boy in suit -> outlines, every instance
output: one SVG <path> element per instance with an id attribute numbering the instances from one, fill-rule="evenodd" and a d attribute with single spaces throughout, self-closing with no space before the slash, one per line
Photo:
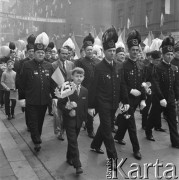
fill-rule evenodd
<path id="1" fill-rule="evenodd" d="M 86 120 L 88 103 L 88 90 L 81 85 L 81 84 L 84 79 L 84 70 L 81 68 L 77 67 L 72 70 L 72 80 L 76 87 L 76 89 L 73 94 L 68 97 L 64 98 L 60 98 L 58 101 L 58 107 L 62 110 L 64 122 L 64 125 L 66 129 L 67 138 L 68 142 L 67 155 L 66 153 L 67 163 L 68 163 L 76 168 L 76 174 L 80 174 L 84 172 L 83 171 L 81 167 L 81 161 L 80 163 L 78 144 L 77 140 L 83 121 Z"/>

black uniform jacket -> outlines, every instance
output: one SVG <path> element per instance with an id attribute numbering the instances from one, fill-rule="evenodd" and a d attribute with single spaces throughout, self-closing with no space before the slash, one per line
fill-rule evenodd
<path id="1" fill-rule="evenodd" d="M 146 98 L 145 92 L 143 88 L 142 87 L 142 83 L 145 82 L 145 72 L 146 72 L 144 64 L 137 60 L 136 62 L 133 61 L 129 58 L 127 58 L 125 62 L 123 64 L 124 74 L 124 78 L 127 85 L 128 93 L 129 94 L 132 89 L 136 89 L 140 91 L 141 93 L 141 100 L 145 100 Z M 130 99 L 130 96 L 134 96 L 133 95 L 129 95 L 129 97 Z"/>
<path id="2" fill-rule="evenodd" d="M 23 64 L 28 61 L 30 61 L 30 60 L 27 56 L 26 58 L 22 60 L 19 60 L 18 64 L 19 63 L 18 67 L 16 71 L 16 88 L 19 89 L 20 79 L 20 74 L 22 70 Z"/>
<path id="3" fill-rule="evenodd" d="M 82 85 L 88 89 L 89 89 L 90 86 L 93 81 L 94 77 L 94 71 L 96 64 L 97 64 L 101 61 L 95 58 L 91 59 L 89 57 L 85 57 L 81 59 L 80 59 L 75 62 L 75 66 L 78 67 L 80 67 L 84 69 L 85 73 L 85 77 L 83 83 L 82 81 Z"/>
<path id="4" fill-rule="evenodd" d="M 176 98 L 177 101 L 179 97 L 179 79 L 177 78 L 179 74 L 178 73 L 178 68 L 175 66 L 170 64 L 166 64 L 166 63 L 162 61 L 156 68 L 156 73 L 155 82 L 157 93 L 156 91 L 158 98 L 159 96 L 159 100 L 166 99 L 167 103 L 174 102 Z"/>
<path id="5" fill-rule="evenodd" d="M 53 68 L 51 64 L 45 61 L 39 63 L 34 59 L 24 63 L 22 71 L 20 77 L 20 86 L 19 99 L 26 99 L 26 103 L 32 105 L 47 105 L 50 101 L 50 92 L 53 98 L 54 96 L 54 84 L 52 78 L 51 80 L 51 76 L 53 72 Z"/>
<path id="6" fill-rule="evenodd" d="M 155 94 L 156 89 L 155 91 L 154 81 L 156 74 L 156 65 L 155 65 L 151 63 L 150 64 L 146 66 L 145 71 L 145 82 L 150 82 L 151 83 L 151 87 L 150 87 L 152 91 L 152 94 Z"/>
<path id="7" fill-rule="evenodd" d="M 79 128 L 82 126 L 82 122 L 86 120 L 87 116 L 88 104 L 88 91 L 85 87 L 81 86 L 80 91 L 80 93 L 78 97 L 76 90 L 71 96 L 70 94 L 69 98 L 72 103 L 72 101 L 76 102 L 77 106 L 78 107 L 74 108 L 76 111 L 76 116 L 74 117 L 69 116 L 70 110 L 66 109 L 65 107 L 68 100 L 68 98 L 60 99 L 58 101 L 58 105 L 59 109 L 61 109 L 63 114 L 64 122 L 65 126 L 70 126 L 74 127 Z"/>
<path id="8" fill-rule="evenodd" d="M 94 80 L 89 90 L 89 108 L 94 108 L 99 109 L 97 108 L 117 109 L 120 101 L 124 104 L 128 104 L 128 97 L 126 85 L 124 79 L 122 67 L 121 68 L 120 64 L 113 61 L 113 66 L 111 66 L 104 58 L 101 62 L 96 65 L 94 73 Z"/>

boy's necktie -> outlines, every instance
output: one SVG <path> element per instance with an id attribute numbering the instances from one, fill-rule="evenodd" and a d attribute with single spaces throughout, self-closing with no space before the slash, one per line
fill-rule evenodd
<path id="1" fill-rule="evenodd" d="M 80 86 L 78 84 L 77 89 L 77 94 L 79 97 L 80 91 Z"/>

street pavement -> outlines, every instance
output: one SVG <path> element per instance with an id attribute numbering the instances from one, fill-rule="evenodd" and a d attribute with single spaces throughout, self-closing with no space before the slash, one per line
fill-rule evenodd
<path id="1" fill-rule="evenodd" d="M 43 128 L 42 139 L 42 148 L 39 153 L 35 153 L 33 149 L 34 147 L 30 137 L 30 133 L 27 131 L 25 123 L 24 115 L 21 111 L 20 107 L 17 106 L 15 112 L 16 118 L 9 121 L 6 118 L 4 114 L 4 109 L 0 109 L 0 180 L 37 180 L 35 179 L 44 180 L 103 180 L 107 179 L 106 175 L 107 171 L 106 162 L 107 155 L 96 154 L 90 150 L 90 144 L 92 140 L 87 136 L 87 132 L 82 129 L 79 136 L 78 141 L 80 154 L 80 158 L 84 172 L 84 173 L 78 176 L 75 173 L 75 169 L 66 163 L 66 158 L 67 138 L 63 141 L 58 140 L 54 134 L 53 125 L 53 117 L 46 115 Z M 132 154 L 132 147 L 127 132 L 125 136 L 126 145 L 124 146 L 116 143 L 116 147 L 118 154 L 118 164 L 123 159 L 127 158 L 126 162 L 123 164 L 122 168 L 124 172 L 118 167 L 116 179 L 126 179 L 124 173 L 128 174 L 128 172 L 137 168 L 141 170 L 140 175 L 145 177 L 138 178 L 140 177 L 135 173 L 131 175 L 136 176 L 136 179 L 148 179 L 152 180 L 157 179 L 155 173 L 155 168 L 151 166 L 148 170 L 148 175 L 145 173 L 146 167 L 150 163 L 155 164 L 157 160 L 164 166 L 159 168 L 159 175 L 163 176 L 163 173 L 167 170 L 174 168 L 174 175 L 170 172 L 167 176 L 171 175 L 174 180 L 173 175 L 179 176 L 179 149 L 175 149 L 171 147 L 169 134 L 167 125 L 165 120 L 162 120 L 163 127 L 168 130 L 165 132 L 160 132 L 154 131 L 155 142 L 146 141 L 144 130 L 141 129 L 141 116 L 139 112 L 136 112 L 136 121 L 141 151 L 143 158 L 139 161 L 135 159 Z M 99 118 L 95 117 L 94 125 L 96 130 L 99 124 Z M 104 144 L 101 148 L 105 151 Z M 166 177 L 162 177 L 159 179 L 167 179 Z"/>

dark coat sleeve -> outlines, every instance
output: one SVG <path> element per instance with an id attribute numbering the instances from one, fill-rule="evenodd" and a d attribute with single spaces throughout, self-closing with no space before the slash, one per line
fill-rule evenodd
<path id="1" fill-rule="evenodd" d="M 160 71 L 156 66 L 156 73 L 154 77 L 153 75 L 153 84 L 157 97 L 158 95 L 159 100 L 165 99 L 163 94 L 160 88 L 160 80 L 161 74 L 160 76 Z"/>
<path id="2" fill-rule="evenodd" d="M 95 100 L 97 87 L 99 78 L 99 72 L 97 68 L 98 67 L 95 67 L 94 74 L 94 79 L 93 84 L 92 82 L 89 89 L 88 90 L 88 94 L 89 92 L 88 97 L 88 107 L 91 108 L 95 108 Z"/>
<path id="3" fill-rule="evenodd" d="M 19 99 L 19 100 L 24 99 L 25 99 L 25 92 L 26 82 L 28 81 L 27 77 L 27 73 L 26 66 L 27 62 L 25 62 L 22 66 L 22 67 L 19 73 L 19 75 L 18 79 L 19 77 L 18 82 L 19 80 L 18 85 Z"/>
<path id="4" fill-rule="evenodd" d="M 119 96 L 121 100 L 122 103 L 125 104 L 129 104 L 128 92 L 126 83 L 124 77 L 124 72 L 125 71 L 121 70 L 121 80 L 120 84 L 121 82 L 120 96 Z"/>
<path id="5" fill-rule="evenodd" d="M 175 77 L 174 88 L 175 98 L 178 102 L 179 98 L 179 73 L 177 70 L 175 73 Z"/>

